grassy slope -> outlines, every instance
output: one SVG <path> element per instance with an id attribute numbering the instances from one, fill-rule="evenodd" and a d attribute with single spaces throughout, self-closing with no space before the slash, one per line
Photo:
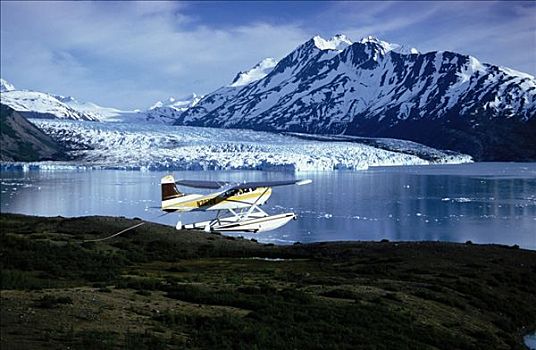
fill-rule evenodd
<path id="1" fill-rule="evenodd" d="M 166 226 L 147 224 L 111 241 L 79 244 L 80 240 L 104 236 L 137 223 L 128 219 L 100 217 L 76 218 L 41 218 L 1 214 L 0 256 L 2 266 L 1 321 L 1 349 L 66 347 L 114 349 L 119 348 L 191 348 L 278 349 L 282 348 L 311 349 L 419 349 L 523 349 L 520 334 L 536 328 L 536 252 L 507 247 L 440 243 L 354 243 L 298 245 L 288 247 L 261 245 L 250 241 L 203 233 L 179 232 Z M 258 258 L 281 258 L 286 260 L 267 260 Z"/>

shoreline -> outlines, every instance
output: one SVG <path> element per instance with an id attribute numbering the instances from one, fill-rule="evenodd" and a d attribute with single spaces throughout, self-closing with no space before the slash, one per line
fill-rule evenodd
<path id="1" fill-rule="evenodd" d="M 319 173 L 344 172 L 358 172 L 377 169 L 387 168 L 391 169 L 396 168 L 433 167 L 440 166 L 456 166 L 490 164 L 495 163 L 521 165 L 526 164 L 534 164 L 534 162 L 518 161 L 479 161 L 457 162 L 432 162 L 425 164 L 396 164 L 368 165 L 362 168 L 345 168 L 302 170 L 286 167 L 248 168 L 209 168 L 209 169 L 186 167 L 155 167 L 151 165 L 114 166 L 109 164 L 89 163 L 83 163 L 75 161 L 47 160 L 42 161 L 24 162 L 0 161 L 0 169 L 4 171 L 49 171 L 64 170 L 71 171 L 110 170 L 151 172 L 174 171 L 180 172 L 187 171 L 197 171 L 201 170 L 210 171 L 224 171 L 229 172 L 238 171 L 250 171 L 292 173 Z"/>
<path id="2" fill-rule="evenodd" d="M 536 330 L 533 331 L 528 333 L 523 337 L 525 346 L 530 350 L 535 350 L 536 348 Z"/>
<path id="3" fill-rule="evenodd" d="M 79 244 L 81 240 L 101 237 L 141 221 L 115 217 L 50 218 L 1 213 L 0 217 L 2 278 L 2 344 L 8 347 L 21 344 L 31 348 L 46 348 L 45 338 L 57 346 L 102 346 L 103 341 L 120 348 L 136 339 L 140 345 L 162 344 L 162 348 L 179 347 L 213 348 L 217 343 L 222 348 L 250 347 L 273 348 L 289 345 L 297 348 L 329 346 L 375 348 L 379 346 L 419 348 L 522 348 L 525 336 L 536 328 L 536 252 L 515 247 L 441 242 L 324 242 L 283 246 L 258 243 L 250 240 L 200 232 L 186 232 L 150 222 L 110 241 Z"/>
<path id="4" fill-rule="evenodd" d="M 428 243 L 445 244 L 473 245 L 484 246 L 494 246 L 515 249 L 519 249 L 536 252 L 536 247 L 534 249 L 517 244 L 489 243 L 480 243 L 469 240 L 464 242 L 460 241 L 421 240 L 391 240 L 384 238 L 377 240 L 345 240 L 323 241 L 304 242 L 298 241 L 285 241 L 285 243 L 269 242 L 263 242 L 255 238 L 248 238 L 239 235 L 237 236 L 227 235 L 224 233 L 211 232 L 210 235 L 218 235 L 234 239 L 257 242 L 262 245 L 272 245 L 284 247 L 289 246 L 304 245 L 308 246 L 321 245 L 345 245 L 375 243 L 390 243 L 395 245 L 411 243 L 416 244 L 424 244 Z M 173 225 L 164 224 L 154 221 L 150 221 L 137 217 L 130 218 L 123 216 L 91 215 L 79 216 L 53 216 L 31 215 L 23 213 L 13 212 L 0 212 L 0 215 L 14 215 L 18 216 L 39 218 L 46 219 L 52 218 L 59 219 L 70 219 L 113 218 L 135 221 L 142 221 L 149 224 L 160 225 L 175 229 Z M 204 233 L 202 230 L 194 231 L 181 230 L 175 232 L 191 232 Z"/>

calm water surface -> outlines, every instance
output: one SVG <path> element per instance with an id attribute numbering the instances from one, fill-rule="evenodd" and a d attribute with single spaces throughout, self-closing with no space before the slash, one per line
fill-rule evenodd
<path id="1" fill-rule="evenodd" d="M 341 171 L 297 174 L 298 178 L 312 178 L 313 185 L 276 188 L 271 198 L 264 207 L 269 213 L 296 212 L 300 219 L 272 232 L 242 235 L 266 242 L 282 243 L 342 240 L 435 240 L 461 242 L 516 244 L 527 249 L 536 249 L 536 163 L 480 163 L 476 164 L 372 168 L 366 171 L 352 172 Z M 146 172 L 111 170 L 1 172 L 1 211 L 47 216 L 109 215 L 141 218 L 174 226 L 179 216 L 173 213 L 157 219 L 160 210 L 151 208 L 160 205 L 160 179 L 167 172 Z M 249 171 L 175 171 L 175 179 L 199 179 L 243 181 L 277 180 L 295 178 L 292 173 Z M 182 223 L 210 219 L 213 214 L 192 213 L 181 215 Z M 181 189 L 190 192 L 207 192 L 193 189 Z"/>

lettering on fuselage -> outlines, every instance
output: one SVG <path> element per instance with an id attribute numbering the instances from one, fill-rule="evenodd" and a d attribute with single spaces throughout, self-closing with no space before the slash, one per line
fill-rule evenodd
<path id="1" fill-rule="evenodd" d="M 209 206 L 215 205 L 225 200 L 226 199 L 217 196 L 212 198 L 197 201 L 197 205 L 198 207 Z"/>

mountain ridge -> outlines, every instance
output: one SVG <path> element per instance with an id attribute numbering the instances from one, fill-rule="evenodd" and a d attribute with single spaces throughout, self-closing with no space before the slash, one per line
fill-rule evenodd
<path id="1" fill-rule="evenodd" d="M 46 93 L 29 90 L 22 90 L 16 89 L 13 85 L 2 79 L 1 102 L 27 118 L 43 118 L 48 119 L 52 118 L 78 120 L 97 121 L 96 117 L 90 114 L 74 109 L 67 104 L 59 100 L 56 96 Z"/>
<path id="2" fill-rule="evenodd" d="M 194 105 L 203 97 L 194 93 L 183 99 L 176 99 L 170 96 L 165 102 L 158 101 L 146 110 L 122 110 L 111 107 L 104 107 L 91 102 L 83 102 L 72 96 L 65 96 L 30 90 L 23 90 L 15 88 L 12 84 L 1 78 L 0 85 L 2 103 L 12 108 L 27 118 L 61 119 L 95 121 L 110 122 L 143 122 L 163 124 L 170 124 L 184 111 Z"/>
<path id="3" fill-rule="evenodd" d="M 183 113 L 176 121 L 175 125 L 185 125 L 252 129 L 257 130 L 302 132 L 316 134 L 342 134 L 371 137 L 390 137 L 406 139 L 441 148 L 446 148 L 470 154 L 481 160 L 503 160 L 506 154 L 513 155 L 513 160 L 536 159 L 534 152 L 529 149 L 523 151 L 523 145 L 532 146 L 529 136 L 534 132 L 533 117 L 536 113 L 536 79 L 530 75 L 507 68 L 479 62 L 476 58 L 448 51 L 435 51 L 423 53 L 371 37 L 367 37 L 340 50 L 330 45 L 318 45 L 319 37 L 314 37 L 301 45 L 281 60 L 266 77 L 237 88 L 223 87 L 205 96 L 197 105 Z M 521 135 L 520 140 L 508 136 L 510 144 L 502 144 L 496 133 L 500 131 L 510 135 Z M 504 154 L 495 154 L 491 150 L 505 148 Z M 498 126 L 486 131 L 497 120 Z M 526 125 L 529 130 L 528 134 L 523 130 Z M 441 135 L 451 135 L 451 140 Z"/>
<path id="4" fill-rule="evenodd" d="M 330 39 L 314 36 L 281 59 L 266 58 L 248 70 L 238 73 L 230 83 L 205 96 L 193 95 L 187 98 L 159 101 L 145 111 L 123 111 L 114 108 L 102 107 L 90 102 L 80 102 L 74 98 L 26 90 L 18 90 L 7 81 L 1 79 L 2 101 L 29 118 L 61 118 L 81 120 L 135 122 L 231 128 L 243 128 L 263 131 L 398 138 L 417 142 L 440 149 L 449 149 L 472 155 L 475 160 L 536 160 L 536 80 L 533 76 L 508 68 L 480 62 L 474 57 L 447 51 L 436 51 L 421 53 L 416 49 L 384 41 L 372 36 L 353 42 L 341 33 Z"/>

